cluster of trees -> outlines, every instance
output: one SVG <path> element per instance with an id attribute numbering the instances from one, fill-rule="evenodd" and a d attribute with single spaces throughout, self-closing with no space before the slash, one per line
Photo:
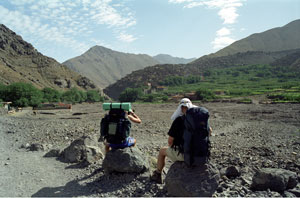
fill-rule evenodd
<path id="1" fill-rule="evenodd" d="M 5 101 L 11 101 L 13 106 L 21 106 L 19 107 L 34 106 L 32 107 L 38 106 L 42 103 L 49 102 L 66 102 L 70 103 L 93 102 L 98 102 L 104 100 L 100 93 L 95 90 L 82 91 L 75 88 L 73 88 L 67 91 L 63 92 L 50 88 L 38 89 L 31 84 L 19 82 L 20 83 L 14 83 L 7 86 L 0 84 L 0 100 Z"/>
<path id="2" fill-rule="evenodd" d="M 138 100 L 143 94 L 142 89 L 140 88 L 127 88 L 120 94 L 119 99 L 119 101 L 122 102 L 134 102 Z"/>
<path id="3" fill-rule="evenodd" d="M 253 78 L 257 77 L 258 78 L 278 78 L 282 79 L 299 78 L 300 71 L 296 71 L 289 67 L 276 67 L 268 65 L 248 65 L 246 66 L 239 66 L 232 68 L 228 68 L 220 69 L 216 70 L 216 69 L 212 70 L 208 70 L 204 72 L 204 76 L 223 76 L 224 74 L 228 76 L 230 75 L 233 77 L 237 77 L 241 75 L 249 75 L 249 77 Z"/>
<path id="4" fill-rule="evenodd" d="M 196 96 L 198 100 L 208 100 L 215 99 L 216 97 L 214 93 L 211 90 L 207 89 L 201 88 L 196 91 Z"/>
<path id="5" fill-rule="evenodd" d="M 146 94 L 143 93 L 141 88 L 127 88 L 120 94 L 119 99 L 120 102 L 134 102 L 138 101 L 145 102 L 156 102 L 161 101 L 165 102 L 168 101 L 169 97 L 164 93 L 160 93 Z M 195 94 L 196 94 L 197 100 L 208 100 L 215 99 L 216 97 L 214 93 L 211 90 L 203 88 L 201 88 L 197 90 Z"/>
<path id="6" fill-rule="evenodd" d="M 202 78 L 200 77 L 202 76 L 191 76 L 193 75 L 185 77 L 183 76 L 170 76 L 165 79 L 159 83 L 160 85 L 169 86 L 178 86 L 186 84 L 192 84 L 200 82 Z"/>
<path id="7" fill-rule="evenodd" d="M 169 97 L 162 93 L 146 94 L 144 94 L 141 88 L 127 88 L 120 94 L 119 99 L 120 102 L 134 102 L 138 101 L 147 102 L 167 101 Z"/>

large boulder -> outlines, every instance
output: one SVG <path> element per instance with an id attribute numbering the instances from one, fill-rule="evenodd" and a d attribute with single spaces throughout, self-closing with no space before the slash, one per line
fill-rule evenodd
<path id="1" fill-rule="evenodd" d="M 282 192 L 287 189 L 291 189 L 295 187 L 297 185 L 298 181 L 297 174 L 291 171 L 282 169 L 268 168 L 264 168 L 259 170 L 253 175 L 251 187 L 254 190 L 265 190 L 269 189 L 273 191 L 280 192 Z"/>
<path id="2" fill-rule="evenodd" d="M 130 173 L 141 173 L 146 171 L 149 170 L 149 162 L 146 156 L 135 146 L 136 147 L 130 147 L 122 149 L 112 150 L 107 153 L 103 161 L 103 162 L 102 166 L 105 171 L 109 173 L 113 172 Z"/>
<path id="3" fill-rule="evenodd" d="M 86 136 L 84 136 L 80 138 L 75 140 L 71 143 L 71 145 L 64 149 L 63 154 L 64 161 L 71 163 L 76 163 L 83 162 L 87 163 L 87 165 L 95 162 L 101 159 L 103 159 L 103 155 L 102 153 L 96 137 Z"/>
<path id="4" fill-rule="evenodd" d="M 166 176 L 165 181 L 166 187 L 169 195 L 173 196 L 188 197 L 194 196 L 199 197 L 211 197 L 216 190 L 219 184 L 220 175 L 218 169 L 211 163 L 207 163 L 200 166 L 194 167 L 188 167 L 182 162 L 176 162 L 172 164 Z"/>

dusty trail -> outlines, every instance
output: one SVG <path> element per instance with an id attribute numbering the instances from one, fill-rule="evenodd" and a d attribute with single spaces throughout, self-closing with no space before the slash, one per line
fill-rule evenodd
<path id="1" fill-rule="evenodd" d="M 0 173 L 1 177 L 0 182 L 0 196 L 15 197 L 29 197 L 33 195 L 41 189 L 47 187 L 65 186 L 67 182 L 76 178 L 76 170 L 72 169 L 65 169 L 70 165 L 59 162 L 53 158 L 43 158 L 44 152 L 33 152 L 20 149 L 20 144 L 14 136 L 15 132 L 14 128 L 8 126 L 13 126 L 13 117 L 0 117 L 0 130 L 1 134 L 0 143 L 0 154 L 1 152 L 0 161 L 1 161 L 0 168 Z M 39 195 L 43 196 L 47 196 L 48 193 Z M 74 191 L 76 189 L 70 189 L 70 192 Z M 65 196 L 67 196 L 69 192 L 65 192 Z"/>

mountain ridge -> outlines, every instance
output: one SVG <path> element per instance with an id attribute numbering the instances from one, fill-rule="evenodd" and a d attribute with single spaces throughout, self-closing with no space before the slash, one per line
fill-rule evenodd
<path id="1" fill-rule="evenodd" d="M 150 56 L 145 54 L 137 54 L 125 53 L 116 51 L 100 46 L 94 46 L 87 51 L 81 55 L 68 60 L 62 63 L 71 69 L 78 72 L 92 80 L 100 87 L 105 87 L 110 84 L 115 82 L 119 79 L 132 72 L 133 71 L 144 68 L 148 66 L 155 65 L 160 63 L 154 59 Z"/>
<path id="2" fill-rule="evenodd" d="M 186 59 L 187 58 L 174 57 L 170 55 L 166 54 L 159 54 L 155 56 L 152 57 L 155 59 L 161 64 L 186 64 L 191 62 L 195 60 L 196 60 L 196 58 L 192 58 Z"/>
<path id="3" fill-rule="evenodd" d="M 98 88 L 87 78 L 79 75 L 56 61 L 55 59 L 45 56 L 39 52 L 29 43 L 25 41 L 21 37 L 4 25 L 0 23 L 0 83 L 9 84 L 16 82 L 23 82 L 30 83 L 39 88 L 48 87 L 58 89 L 68 89 L 74 87 L 81 89 L 91 89 Z"/>
<path id="4" fill-rule="evenodd" d="M 205 56 L 214 57 L 230 55 L 240 52 L 253 51 L 268 51 L 270 52 L 281 51 L 300 48 L 300 19 L 291 22 L 283 26 L 270 29 L 260 33 L 255 33 L 247 37 L 240 40 L 236 41 L 230 45 L 214 53 Z"/>

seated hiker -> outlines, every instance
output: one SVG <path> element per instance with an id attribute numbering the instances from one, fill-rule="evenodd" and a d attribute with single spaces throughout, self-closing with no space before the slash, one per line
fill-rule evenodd
<path id="1" fill-rule="evenodd" d="M 150 178 L 152 180 L 157 182 L 158 183 L 162 183 L 162 178 L 161 174 L 165 165 L 165 161 L 166 155 L 171 160 L 175 162 L 176 161 L 184 161 L 183 150 L 183 142 L 184 120 L 184 115 L 189 107 L 193 107 L 193 106 L 190 100 L 186 98 L 183 98 L 180 102 L 180 103 L 177 109 L 173 114 L 170 119 L 174 120 L 168 133 L 169 137 L 168 138 L 168 147 L 164 147 L 160 149 L 158 157 L 157 166 L 157 168 L 153 173 Z"/>
<path id="2" fill-rule="evenodd" d="M 129 136 L 130 134 L 131 125 L 130 121 L 134 122 L 135 123 L 141 123 L 141 119 L 133 112 L 135 111 L 128 110 L 130 111 L 125 111 L 121 109 L 114 109 L 110 110 L 109 114 L 104 117 L 101 122 L 101 134 L 105 139 L 105 150 L 106 154 L 110 149 L 122 149 L 127 147 L 134 146 L 136 143 L 136 139 L 133 138 Z"/>
<path id="3" fill-rule="evenodd" d="M 185 126 L 185 116 L 188 109 L 198 107 L 194 105 L 193 105 L 191 101 L 187 98 L 183 98 L 180 102 L 180 103 L 177 109 L 171 117 L 173 121 L 173 122 L 170 129 L 168 133 L 169 136 L 168 141 L 168 147 L 164 147 L 160 149 L 158 157 L 157 166 L 157 168 L 153 173 L 150 178 L 151 180 L 156 182 L 158 183 L 162 183 L 162 172 L 165 165 L 165 158 L 167 157 L 174 162 L 177 161 L 185 161 L 184 156 L 184 140 L 183 138 Z"/>

